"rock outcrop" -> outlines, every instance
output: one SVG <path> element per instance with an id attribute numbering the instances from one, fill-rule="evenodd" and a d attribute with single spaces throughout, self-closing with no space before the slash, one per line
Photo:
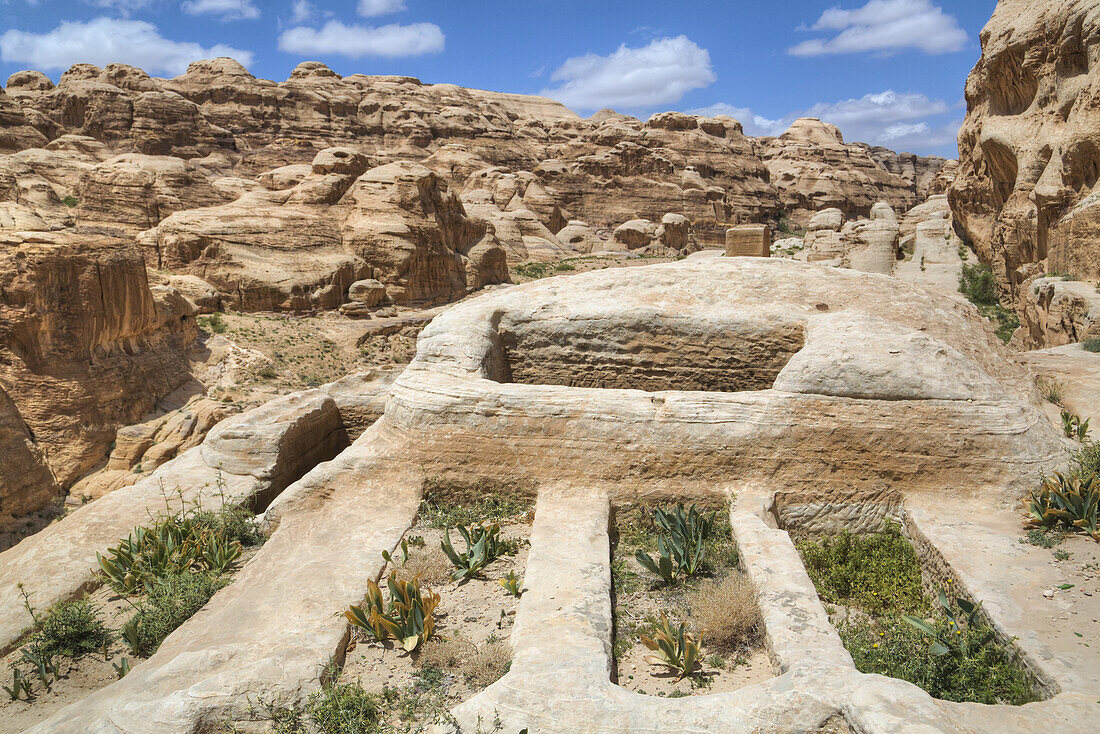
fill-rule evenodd
<path id="1" fill-rule="evenodd" d="M 1031 277 L 1044 272 L 1069 272 L 1080 278 L 1100 278 L 1100 195 L 1095 191 L 1100 175 L 1100 75 L 1096 71 L 1100 26 L 1100 7 L 1090 0 L 1051 0 L 1039 3 L 1022 0 L 1001 0 L 981 35 L 982 55 L 966 83 L 967 114 L 959 136 L 960 166 L 949 196 L 954 216 L 984 262 L 990 263 L 1002 288 L 1013 292 Z"/>
<path id="2" fill-rule="evenodd" d="M 141 254 L 117 241 L 101 238 L 96 245 L 74 242 L 70 236 L 50 232 L 15 234 L 0 233 L 6 237 L 0 256 L 0 390 L 8 395 L 2 410 L 13 450 L 0 452 L 0 477 L 23 484 L 22 499 L 6 501 L 6 506 L 41 507 L 56 490 L 53 477 L 65 486 L 93 467 L 106 454 L 118 428 L 148 413 L 158 399 L 174 390 L 190 378 L 184 352 L 197 333 L 191 307 L 175 289 L 149 285 Z M 12 425 L 16 436 L 32 437 L 35 446 L 23 450 L 11 442 Z M 41 456 L 54 475 L 39 465 Z"/>

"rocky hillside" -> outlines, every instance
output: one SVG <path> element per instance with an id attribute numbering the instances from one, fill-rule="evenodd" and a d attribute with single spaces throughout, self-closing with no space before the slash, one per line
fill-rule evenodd
<path id="1" fill-rule="evenodd" d="M 880 200 L 902 212 L 945 188 L 955 170 L 946 162 L 845 141 L 836 127 L 804 118 L 778 138 L 749 138 L 736 120 L 663 112 L 645 122 L 606 110 L 584 120 L 553 100 L 422 83 L 410 77 L 339 76 L 320 63 L 302 63 L 284 83 L 257 79 L 231 58 L 196 62 L 176 79 L 156 79 L 129 65 L 75 65 L 55 83 L 37 71 L 16 72 L 0 92 L 0 491 L 0 521 L 36 509 L 105 459 L 121 426 L 134 423 L 190 378 L 186 352 L 195 335 L 195 313 L 220 310 L 308 312 L 337 309 L 350 316 L 366 316 L 380 307 L 423 307 L 455 300 L 488 284 L 510 281 L 510 266 L 604 250 L 673 257 L 723 242 L 726 227 L 739 223 L 805 225 L 816 211 L 834 207 L 850 218 L 866 217 Z"/>
<path id="2" fill-rule="evenodd" d="M 1002 287 L 1015 293 L 1026 280 L 1048 271 L 1095 279 L 1100 277 L 1100 197 L 1095 189 L 1100 178 L 1100 76 L 1094 72 L 1100 60 L 1100 6 L 1092 0 L 1001 0 L 981 35 L 982 55 L 966 83 L 967 114 L 959 137 L 960 165 L 949 196 L 954 215 L 984 261 L 991 263 Z"/>

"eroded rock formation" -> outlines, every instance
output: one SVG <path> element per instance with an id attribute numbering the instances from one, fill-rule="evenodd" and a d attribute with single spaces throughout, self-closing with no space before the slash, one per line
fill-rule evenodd
<path id="1" fill-rule="evenodd" d="M 949 195 L 954 215 L 984 261 L 991 264 L 1001 286 L 1011 292 L 1036 273 L 1066 271 L 1083 278 L 1100 278 L 1100 195 L 1095 193 L 1100 174 L 1100 76 L 1094 71 L 1100 60 L 1100 6 L 1090 0 L 1001 0 L 981 35 L 982 55 L 966 83 L 967 114 L 959 136 L 960 166 Z"/>

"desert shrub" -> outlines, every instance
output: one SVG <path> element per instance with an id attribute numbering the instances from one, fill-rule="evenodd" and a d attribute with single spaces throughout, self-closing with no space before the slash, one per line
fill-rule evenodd
<path id="1" fill-rule="evenodd" d="M 1064 530 L 1058 529 L 1045 530 L 1038 528 L 1033 528 L 1028 530 L 1025 536 L 1020 539 L 1020 542 L 1048 549 L 1053 548 L 1063 542 L 1068 535 Z"/>
<path id="2" fill-rule="evenodd" d="M 453 567 L 450 561 L 440 547 L 433 546 L 419 551 L 413 551 L 404 565 L 404 569 L 410 574 L 419 578 L 426 584 L 436 586 L 442 585 L 450 581 Z"/>
<path id="3" fill-rule="evenodd" d="M 198 317 L 197 322 L 200 328 L 211 333 L 218 334 L 226 333 L 228 325 L 225 321 L 223 316 L 219 311 L 206 316 Z"/>
<path id="4" fill-rule="evenodd" d="M 1036 386 L 1042 396 L 1046 401 L 1059 406 L 1064 398 L 1065 384 L 1059 380 L 1038 376 L 1035 381 Z"/>
<path id="5" fill-rule="evenodd" d="M 1081 446 L 1072 452 L 1070 474 L 1075 477 L 1083 479 L 1095 475 L 1100 475 L 1100 442 L 1094 441 L 1085 441 Z"/>
<path id="6" fill-rule="evenodd" d="M 216 510 L 197 510 L 191 513 L 199 535 L 206 531 L 229 542 L 238 542 L 247 547 L 260 546 L 267 539 L 254 522 L 255 514 L 246 508 L 227 504 Z"/>
<path id="7" fill-rule="evenodd" d="M 758 594 L 753 582 L 743 573 L 736 571 L 719 580 L 705 580 L 689 593 L 688 600 L 692 619 L 697 627 L 706 631 L 706 641 L 709 646 L 725 651 L 731 651 L 741 644 L 752 644 L 758 641 L 763 631 L 762 620 L 758 604 Z"/>
<path id="8" fill-rule="evenodd" d="M 554 268 L 555 272 L 564 272 L 575 271 L 576 267 L 571 262 L 561 261 L 556 264 Z"/>
<path id="9" fill-rule="evenodd" d="M 513 270 L 518 276 L 534 279 L 539 279 L 550 275 L 552 267 L 550 263 L 538 262 L 529 262 L 514 267 Z"/>
<path id="10" fill-rule="evenodd" d="M 138 601 L 136 612 L 123 628 L 123 639 L 135 655 L 146 657 L 154 653 L 164 639 L 206 604 L 217 591 L 229 583 L 226 577 L 209 572 L 195 573 L 184 571 L 161 579 Z"/>
<path id="11" fill-rule="evenodd" d="M 879 620 L 864 620 L 841 625 L 839 633 L 860 672 L 880 674 L 908 681 L 920 687 L 936 698 L 951 701 L 968 701 L 988 704 L 1007 703 L 1018 705 L 1037 700 L 1025 673 L 1006 653 L 1002 647 L 994 644 L 979 646 L 976 653 L 966 658 L 957 658 L 951 655 L 934 655 L 929 652 L 927 637 L 900 617 L 889 617 Z M 985 633 L 977 629 L 966 629 L 960 634 L 977 636 Z"/>
<path id="12" fill-rule="evenodd" d="M 310 696 L 306 705 L 306 711 L 318 734 L 361 734 L 378 731 L 383 712 L 381 696 L 367 694 L 359 684 L 349 683 L 330 685 Z"/>
<path id="13" fill-rule="evenodd" d="M 996 281 L 989 266 L 981 263 L 971 264 L 963 263 L 959 283 L 959 292 L 965 295 L 978 309 L 982 316 L 994 322 L 996 335 L 1005 343 L 1009 342 L 1013 333 L 1019 326 L 1019 320 L 1016 314 L 1004 308 L 998 300 Z"/>
<path id="14" fill-rule="evenodd" d="M 1084 350 L 1095 353 L 1100 352 L 1100 337 L 1095 337 L 1084 340 L 1081 344 Z"/>
<path id="15" fill-rule="evenodd" d="M 47 658 L 57 655 L 73 658 L 89 653 L 100 651 L 112 641 L 113 635 L 103 622 L 99 608 L 87 598 L 53 605 L 40 619 L 38 627 L 27 644 L 37 655 Z"/>
<path id="16" fill-rule="evenodd" d="M 923 592 L 919 559 L 897 524 L 889 522 L 883 531 L 864 535 L 854 535 L 847 532 L 813 539 L 808 537 L 797 540 L 796 545 L 822 600 L 829 603 L 856 606 L 870 614 L 925 614 L 929 609 L 929 603 Z"/>
<path id="17" fill-rule="evenodd" d="M 423 483 L 423 498 L 419 511 L 419 520 L 434 528 L 445 529 L 460 526 L 514 519 L 527 513 L 534 507 L 533 490 L 519 482 L 482 478 L 472 481 L 453 480 L 441 477 L 428 477 Z"/>
<path id="18" fill-rule="evenodd" d="M 472 686 L 483 688 L 498 680 L 506 674 L 511 664 L 511 649 L 505 640 L 491 638 L 485 643 L 481 645 L 459 638 L 437 638 L 425 644 L 420 650 L 416 663 L 421 672 L 435 670 L 449 672 L 461 677 Z"/>
<path id="19" fill-rule="evenodd" d="M 68 207 L 72 208 L 79 205 L 79 201 L 75 196 L 69 195 L 61 199 L 61 203 Z"/>
<path id="20" fill-rule="evenodd" d="M 959 291 L 965 295 L 975 305 L 991 306 L 999 303 L 997 296 L 996 281 L 989 266 L 982 263 L 972 264 L 964 263 L 960 274 Z"/>

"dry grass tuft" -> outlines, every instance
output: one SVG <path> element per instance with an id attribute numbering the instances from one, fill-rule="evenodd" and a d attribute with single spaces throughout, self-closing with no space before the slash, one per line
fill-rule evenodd
<path id="1" fill-rule="evenodd" d="M 444 639 L 438 638 L 429 641 L 421 648 L 417 660 L 418 668 L 434 668 L 459 675 L 472 687 L 483 688 L 499 679 L 508 671 L 511 661 L 511 648 L 504 640 L 492 639 L 481 645 L 459 638 Z"/>
<path id="2" fill-rule="evenodd" d="M 1035 380 L 1035 384 L 1043 398 L 1047 401 L 1056 405 L 1061 405 L 1065 391 L 1065 384 L 1059 380 L 1042 376 L 1038 376 Z"/>
<path id="3" fill-rule="evenodd" d="M 759 640 L 763 632 L 763 626 L 758 604 L 758 592 L 748 577 L 740 571 L 734 571 L 720 580 L 702 582 L 688 597 L 692 620 L 697 628 L 704 630 L 704 644 L 729 652 L 739 645 L 751 645 Z"/>
<path id="4" fill-rule="evenodd" d="M 422 583 L 433 588 L 441 586 L 449 582 L 454 568 L 450 561 L 440 547 L 434 546 L 428 548 L 412 550 L 403 570 L 410 576 L 419 576 Z"/>

